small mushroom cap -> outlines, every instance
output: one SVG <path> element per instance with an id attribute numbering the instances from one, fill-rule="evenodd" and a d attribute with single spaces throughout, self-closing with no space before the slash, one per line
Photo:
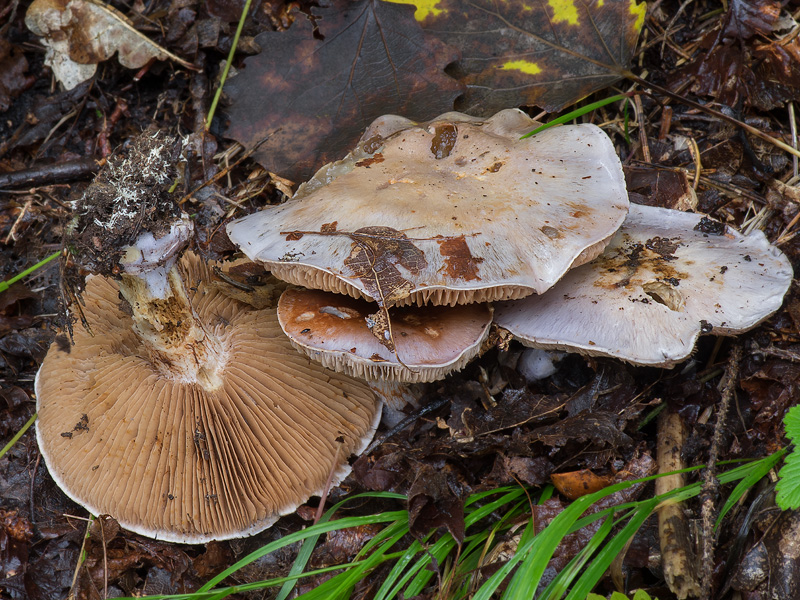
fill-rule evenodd
<path id="1" fill-rule="evenodd" d="M 397 354 L 393 353 L 374 336 L 366 323 L 376 309 L 376 304 L 346 296 L 317 290 L 289 289 L 281 296 L 278 307 L 278 316 L 281 326 L 296 348 L 329 368 L 369 380 L 389 380 L 409 383 L 433 381 L 444 378 L 448 373 L 461 369 L 479 353 L 482 342 L 487 338 L 492 320 L 492 310 L 487 304 L 474 304 L 451 307 L 441 306 L 394 308 L 390 314 L 392 332 Z"/>
<path id="2" fill-rule="evenodd" d="M 378 301 L 454 304 L 520 297 L 546 291 L 570 268 L 596 257 L 623 221 L 629 205 L 620 162 L 608 137 L 595 125 L 563 126 L 546 130 L 529 139 L 518 139 L 537 124 L 517 109 L 503 111 L 484 121 L 452 112 L 426 124 L 416 125 L 399 117 L 382 117 L 371 126 L 356 149 L 341 161 L 325 166 L 288 201 L 280 206 L 272 206 L 228 224 L 228 235 L 250 259 L 263 262 L 277 277 L 302 286 L 365 297 Z"/>
<path id="3" fill-rule="evenodd" d="M 671 366 L 688 358 L 701 331 L 729 335 L 750 329 L 779 309 L 792 280 L 793 273 L 788 259 L 758 230 L 746 236 L 702 216 L 668 209 L 631 205 L 628 218 L 601 256 L 590 263 L 571 271 L 547 294 L 518 301 L 499 303 L 495 306 L 495 321 L 525 344 L 533 347 L 568 350 L 584 354 L 612 356 L 640 365 Z"/>
<path id="4" fill-rule="evenodd" d="M 381 410 L 365 383 L 327 370 L 296 352 L 279 328 L 275 309 L 258 310 L 227 297 L 211 284 L 211 270 L 192 255 L 180 263 L 190 301 L 209 336 L 215 336 L 223 349 L 219 359 L 224 363 L 219 388 L 210 390 L 195 383 L 167 379 L 152 363 L 132 329 L 131 317 L 121 310 L 116 282 L 93 276 L 86 286 L 84 311 L 94 335 L 75 325 L 75 345 L 66 352 L 53 344 L 37 375 L 37 441 L 53 479 L 70 497 L 94 514 L 112 514 L 127 530 L 173 542 L 197 543 L 256 534 L 324 488 L 330 473 L 335 485 L 349 472 L 348 457 L 361 452 L 372 438 Z"/>

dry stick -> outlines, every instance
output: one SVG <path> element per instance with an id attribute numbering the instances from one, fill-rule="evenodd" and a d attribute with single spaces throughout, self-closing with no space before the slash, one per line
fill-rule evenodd
<path id="1" fill-rule="evenodd" d="M 720 383 L 722 390 L 707 466 L 703 473 L 704 484 L 701 494 L 702 505 L 701 509 L 702 527 L 701 588 L 703 598 L 710 597 L 713 582 L 715 541 L 714 524 L 716 513 L 716 499 L 719 488 L 719 482 L 716 476 L 716 466 L 725 426 L 727 414 L 738 376 L 739 364 L 741 360 L 742 350 L 740 344 L 734 344 L 729 357 L 725 376 Z"/>
<path id="2" fill-rule="evenodd" d="M 99 161 L 92 158 L 83 158 L 77 160 L 61 163 L 34 167 L 13 172 L 0 174 L 0 192 L 5 188 L 28 187 L 34 187 L 70 181 L 84 178 L 97 173 L 103 161 Z"/>
<path id="3" fill-rule="evenodd" d="M 341 452 L 342 444 L 337 444 L 337 448 L 332 465 L 322 492 L 320 495 L 320 501 L 316 511 L 313 523 L 315 525 L 319 522 L 323 515 L 324 509 L 328 495 L 332 486 L 334 476 L 338 465 Z"/>
<path id="4" fill-rule="evenodd" d="M 679 600 L 700 596 L 700 587 L 697 579 L 695 558 L 687 521 L 680 503 L 670 500 L 657 507 L 659 534 L 663 572 L 666 583 Z M 685 467 L 681 458 L 681 451 L 685 436 L 685 430 L 680 414 L 663 410 L 658 419 L 657 456 L 659 473 L 681 470 Z M 685 486 L 683 474 L 675 474 L 655 479 L 655 494 L 660 495 Z"/>
<path id="5" fill-rule="evenodd" d="M 404 419 L 384 434 L 374 440 L 361 455 L 366 457 L 373 452 L 376 448 L 426 414 L 433 411 L 450 402 L 450 397 L 443 396 L 437 400 L 424 406 L 415 413 Z"/>
<path id="6" fill-rule="evenodd" d="M 800 150 L 796 149 L 780 140 L 765 133 L 754 127 L 714 109 L 675 93 L 666 88 L 647 81 L 627 70 L 621 70 L 621 75 L 637 83 L 644 88 L 649 88 L 654 91 L 705 113 L 720 119 L 742 129 L 751 134 L 787 152 L 793 156 L 800 157 Z"/>

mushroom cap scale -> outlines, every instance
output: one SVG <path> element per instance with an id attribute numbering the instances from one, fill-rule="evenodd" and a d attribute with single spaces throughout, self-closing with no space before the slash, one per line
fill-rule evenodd
<path id="1" fill-rule="evenodd" d="M 521 111 L 507 109 L 485 121 L 451 113 L 426 124 L 414 125 L 401 118 L 386 118 L 370 127 L 357 148 L 343 160 L 324 167 L 289 200 L 228 224 L 228 235 L 250 259 L 262 262 L 278 277 L 295 284 L 379 300 L 387 289 L 393 303 L 454 304 L 520 297 L 546 291 L 570 268 L 594 258 L 623 221 L 629 205 L 620 162 L 608 137 L 594 125 L 563 126 L 547 130 L 527 140 L 518 139 L 537 124 Z"/>
<path id="2" fill-rule="evenodd" d="M 256 534 L 312 496 L 322 492 L 331 471 L 335 485 L 349 472 L 347 456 L 364 450 L 376 428 L 381 409 L 364 383 L 326 370 L 295 352 L 281 331 L 274 310 L 256 310 L 229 298 L 204 281 L 211 281 L 210 270 L 190 256 L 180 264 L 192 306 L 211 337 L 215 336 L 224 351 L 221 387 L 213 389 L 167 377 L 153 365 L 132 328 L 131 317 L 121 310 L 116 283 L 100 277 L 90 277 L 84 296 L 86 316 L 95 336 L 76 325 L 75 344 L 68 353 L 53 345 L 37 375 L 37 441 L 52 477 L 67 495 L 94 514 L 112 514 L 125 529 L 172 542 L 197 543 Z"/>
<path id="3" fill-rule="evenodd" d="M 441 306 L 395 308 L 390 311 L 391 327 L 397 355 L 392 352 L 375 337 L 367 325 L 371 313 L 375 312 L 375 304 L 338 294 L 316 290 L 290 289 L 283 293 L 278 303 L 278 317 L 282 328 L 297 349 L 329 368 L 369 380 L 386 380 L 410 383 L 433 381 L 444 378 L 448 373 L 461 369 L 480 352 L 482 343 L 488 336 L 492 319 L 492 310 L 487 304 L 473 304 L 453 307 Z"/>
<path id="4" fill-rule="evenodd" d="M 659 366 L 672 366 L 688 357 L 702 331 L 729 336 L 752 328 L 779 309 L 792 280 L 792 268 L 787 258 L 758 230 L 746 236 L 729 228 L 722 236 L 703 232 L 703 215 L 631 204 L 629 217 L 599 258 L 570 272 L 545 295 L 495 304 L 495 323 L 509 331 L 524 344 L 535 347 L 573 351 L 589 355 L 613 356 L 635 364 Z"/>

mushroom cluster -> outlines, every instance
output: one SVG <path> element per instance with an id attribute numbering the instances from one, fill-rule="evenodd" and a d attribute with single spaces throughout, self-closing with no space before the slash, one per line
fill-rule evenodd
<path id="1" fill-rule="evenodd" d="M 228 235 L 250 259 L 264 264 L 274 275 L 293 284 L 325 292 L 287 292 L 278 304 L 281 325 L 299 349 L 329 366 L 371 379 L 390 378 L 405 382 L 432 381 L 463 365 L 480 350 L 492 319 L 491 309 L 474 304 L 523 297 L 548 290 L 570 269 L 596 258 L 620 226 L 629 210 L 621 164 L 608 137 L 595 125 L 564 126 L 525 140 L 519 139 L 537 124 L 520 110 L 505 110 L 486 120 L 450 112 L 422 125 L 396 116 L 382 117 L 369 127 L 355 149 L 342 160 L 323 167 L 286 204 L 272 206 L 228 224 Z"/>
<path id="2" fill-rule="evenodd" d="M 319 170 L 290 200 L 228 224 L 228 235 L 247 256 L 290 284 L 274 308 L 257 309 L 225 294 L 212 284 L 210 267 L 191 254 L 178 258 L 191 234 L 191 222 L 181 215 L 123 248 L 117 280 L 93 276 L 85 288 L 86 327 L 77 327 L 71 352 L 54 344 L 37 375 L 38 441 L 51 474 L 67 494 L 93 512 L 113 514 L 127 529 L 171 541 L 198 542 L 254 534 L 349 472 L 348 457 L 362 451 L 374 433 L 381 407 L 374 397 L 404 397 L 396 382 L 431 382 L 463 367 L 484 348 L 493 321 L 529 346 L 618 357 L 636 364 L 671 366 L 689 356 L 700 333 L 734 334 L 753 327 L 778 309 L 793 277 L 788 259 L 759 232 L 745 236 L 703 216 L 629 204 L 620 162 L 608 137 L 594 125 L 561 126 L 521 140 L 537 124 L 519 110 L 505 110 L 486 120 L 450 112 L 422 125 L 394 115 L 377 119 L 348 156 Z"/>
<path id="3" fill-rule="evenodd" d="M 494 322 L 528 346 L 618 357 L 639 365 L 672 366 L 689 356 L 700 333 L 735 334 L 753 327 L 779 309 L 793 275 L 788 259 L 758 231 L 746 237 L 700 215 L 629 204 L 620 162 L 608 137 L 594 125 L 561 126 L 521 140 L 537 124 L 519 110 L 505 110 L 486 120 L 450 112 L 422 125 L 397 116 L 380 117 L 369 127 L 354 150 L 342 160 L 322 167 L 287 203 L 267 208 L 228 224 L 228 235 L 250 259 L 263 263 L 277 277 L 308 289 L 286 291 L 279 302 L 279 323 L 298 349 L 329 367 L 371 380 L 431 381 L 465 365 L 480 349 L 493 316 L 490 308 L 478 313 L 473 303 L 494 302 Z"/>

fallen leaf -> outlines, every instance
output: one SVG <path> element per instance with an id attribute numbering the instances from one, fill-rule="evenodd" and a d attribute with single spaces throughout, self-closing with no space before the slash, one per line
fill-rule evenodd
<path id="1" fill-rule="evenodd" d="M 445 526 L 459 544 L 463 543 L 465 532 L 463 502 L 460 496 L 461 490 L 451 467 L 447 465 L 442 469 L 437 469 L 424 463 L 419 469 L 408 493 L 409 529 L 410 533 L 419 539 L 427 535 L 431 529 Z"/>
<path id="2" fill-rule="evenodd" d="M 391 0 L 417 6 L 415 16 L 423 28 L 461 51 L 462 57 L 449 72 L 466 84 L 466 94 L 456 103 L 456 110 L 479 116 L 486 116 L 509 106 L 532 105 L 555 111 L 613 83 L 623 77 L 634 50 L 645 17 L 646 5 L 635 0 L 552 0 L 534 3 L 521 0 L 510 0 L 506 2 L 443 0 L 433 3 L 421 0 Z"/>
<path id="3" fill-rule="evenodd" d="M 389 227 L 379 226 L 364 227 L 352 232 L 336 231 L 336 222 L 323 224 L 319 232 L 307 231 L 280 232 L 289 240 L 299 240 L 305 235 L 345 235 L 353 241 L 350 254 L 343 262 L 344 266 L 352 271 L 347 276 L 359 278 L 364 285 L 366 293 L 378 304 L 379 310 L 366 318 L 368 327 L 377 340 L 394 354 L 397 359 L 402 363 L 396 351 L 388 309 L 400 300 L 408 297 L 414 288 L 413 284 L 402 276 L 396 265 L 400 265 L 413 274 L 417 274 L 428 266 L 424 252 L 415 246 L 405 233 Z"/>
<path id="4" fill-rule="evenodd" d="M 697 210 L 697 196 L 684 171 L 674 171 L 662 168 L 655 168 L 647 166 L 624 166 L 624 170 L 629 197 L 632 202 L 649 206 L 656 206 L 684 211 Z"/>
<path id="5" fill-rule="evenodd" d="M 34 0 L 26 12 L 25 23 L 29 30 L 41 38 L 47 49 L 44 63 L 52 68 L 56 78 L 68 91 L 94 75 L 98 63 L 106 60 L 118 52 L 120 65 L 133 69 L 141 68 L 150 61 L 171 59 L 187 68 L 194 68 L 191 64 L 157 45 L 133 27 L 127 17 L 109 5 L 93 0 Z"/>
<path id="6" fill-rule="evenodd" d="M 247 147 L 266 140 L 253 156 L 265 168 L 296 181 L 307 179 L 323 164 L 342 158 L 355 143 L 364 129 L 376 118 L 387 113 L 401 114 L 413 119 L 423 121 L 452 109 L 454 99 L 462 92 L 462 85 L 444 73 L 443 68 L 458 57 L 457 51 L 423 32 L 412 16 L 413 8 L 374 0 L 365 0 L 355 3 L 344 0 L 334 0 L 314 10 L 314 22 L 301 13 L 287 32 L 264 32 L 255 38 L 263 52 L 245 60 L 245 69 L 224 88 L 234 101 L 228 112 L 230 124 L 227 134 Z"/>
<path id="7" fill-rule="evenodd" d="M 364 283 L 367 293 L 382 306 L 390 307 L 400 300 L 408 296 L 415 286 L 403 277 L 396 267 L 397 263 L 415 275 L 428 266 L 423 250 L 416 247 L 403 232 L 387 227 L 377 226 L 361 228 L 351 233 L 339 232 L 352 238 L 353 244 L 350 256 L 344 260 L 344 265 L 352 271 L 351 276 L 358 277 Z"/>
<path id="8" fill-rule="evenodd" d="M 553 484 L 560 493 L 570 500 L 574 500 L 588 494 L 594 493 L 611 484 L 614 481 L 609 477 L 602 477 L 597 475 L 587 468 L 581 470 L 563 473 L 554 473 L 550 475 Z"/>
<path id="9" fill-rule="evenodd" d="M 726 17 L 722 33 L 723 38 L 734 38 L 745 40 L 750 38 L 757 33 L 764 35 L 771 33 L 777 22 L 781 12 L 781 0 L 731 0 Z"/>
<path id="10" fill-rule="evenodd" d="M 774 42 L 752 46 L 736 38 L 725 44 L 718 44 L 716 35 L 708 34 L 699 48 L 698 58 L 674 73 L 670 79 L 670 86 L 674 89 L 680 89 L 688 84 L 690 91 L 699 95 L 713 97 L 720 103 L 732 107 L 739 107 L 742 103 L 764 110 L 770 110 L 800 97 L 800 38 L 791 34 Z"/>

